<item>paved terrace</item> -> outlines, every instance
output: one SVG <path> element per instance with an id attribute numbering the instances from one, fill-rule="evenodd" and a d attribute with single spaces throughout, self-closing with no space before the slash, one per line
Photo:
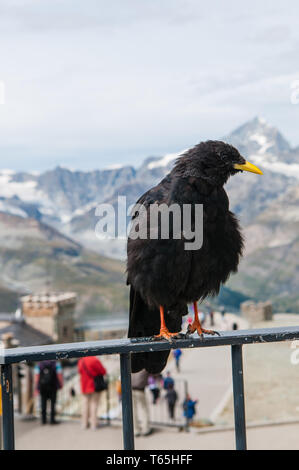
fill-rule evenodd
<path id="1" fill-rule="evenodd" d="M 23 450 L 85 450 L 123 450 L 122 431 L 120 426 L 103 427 L 95 431 L 81 429 L 79 422 L 65 422 L 55 426 L 47 426 L 41 427 L 38 421 L 32 422 L 23 422 L 16 419 L 16 449 Z M 235 450 L 234 431 L 193 431 L 189 433 L 179 432 L 175 429 L 159 429 L 152 436 L 135 438 L 135 450 L 157 449 L 182 450 L 189 450 L 197 449 L 204 450 Z M 284 425 L 276 425 L 264 427 L 249 428 L 247 434 L 249 450 L 299 450 L 299 423 Z"/>

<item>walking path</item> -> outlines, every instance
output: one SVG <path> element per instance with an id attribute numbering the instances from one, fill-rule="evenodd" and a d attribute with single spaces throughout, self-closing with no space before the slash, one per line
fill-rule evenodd
<path id="1" fill-rule="evenodd" d="M 16 449 L 21 450 L 114 450 L 122 449 L 122 429 L 116 426 L 104 427 L 95 431 L 81 429 L 78 422 L 66 422 L 56 426 L 41 426 L 38 421 L 32 422 L 24 422 L 16 420 Z M 149 449 L 190 450 L 196 449 L 205 450 L 233 450 L 235 447 L 233 431 L 202 432 L 179 432 L 175 429 L 159 430 L 147 437 L 143 437 L 135 439 L 135 446 L 137 450 Z M 299 450 L 299 424 L 288 424 L 275 426 L 252 428 L 248 429 L 248 448 L 252 450 Z"/>
<path id="2" fill-rule="evenodd" d="M 175 362 L 171 361 L 166 369 L 170 371 L 174 379 L 178 378 L 187 380 L 188 384 L 188 390 L 192 398 L 198 400 L 196 419 L 214 421 L 225 405 L 232 393 L 231 351 L 229 347 L 217 347 L 213 348 L 203 348 L 192 350 L 184 350 L 181 359 L 180 373 L 176 372 Z M 232 330 L 232 324 L 236 323 L 240 329 L 244 329 L 248 327 L 247 322 L 241 318 L 231 314 L 226 315 L 225 321 L 223 321 L 221 315 L 216 313 L 215 316 L 215 326 L 212 327 L 217 331 Z M 209 328 L 212 326 L 208 324 L 204 327 Z"/>

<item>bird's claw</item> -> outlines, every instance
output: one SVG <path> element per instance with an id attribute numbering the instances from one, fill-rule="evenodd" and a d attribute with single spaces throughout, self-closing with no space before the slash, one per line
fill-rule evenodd
<path id="1" fill-rule="evenodd" d="M 205 334 L 214 336 L 216 335 L 220 337 L 221 336 L 219 332 L 212 330 L 204 330 L 203 328 L 202 332 Z"/>
<path id="2" fill-rule="evenodd" d="M 187 329 L 186 336 L 187 337 L 188 337 L 196 331 L 201 339 L 205 338 L 204 337 L 204 334 L 208 335 L 212 335 L 214 336 L 216 335 L 220 337 L 221 336 L 219 332 L 212 330 L 208 330 L 204 329 L 197 325 L 191 325 L 189 324 Z"/>
<path id="3" fill-rule="evenodd" d="M 165 339 L 170 342 L 174 342 L 172 341 L 179 338 L 180 333 L 172 333 L 166 328 L 162 328 L 159 334 L 154 336 L 153 339 L 156 340 L 161 340 Z"/>

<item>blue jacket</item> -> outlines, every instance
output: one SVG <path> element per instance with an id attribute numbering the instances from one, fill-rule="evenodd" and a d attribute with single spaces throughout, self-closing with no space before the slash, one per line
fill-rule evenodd
<path id="1" fill-rule="evenodd" d="M 184 416 L 188 418 L 188 419 L 192 419 L 196 412 L 195 407 L 197 401 L 189 400 L 185 400 L 183 404 L 184 414 Z"/>
<path id="2" fill-rule="evenodd" d="M 182 354 L 182 351 L 180 349 L 176 349 L 173 351 L 173 355 L 175 359 L 179 359 Z"/>

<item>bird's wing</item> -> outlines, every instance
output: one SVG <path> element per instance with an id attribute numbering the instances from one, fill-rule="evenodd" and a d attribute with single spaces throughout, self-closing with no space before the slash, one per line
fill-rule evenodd
<path id="1" fill-rule="evenodd" d="M 168 293 L 166 305 L 173 304 L 165 313 L 166 324 L 171 332 L 177 332 L 181 330 L 182 315 L 187 314 L 187 304 L 178 300 L 178 290 L 174 284 L 179 283 L 178 276 L 182 275 L 181 283 L 184 283 L 183 268 L 180 264 L 176 255 L 178 251 L 176 244 L 177 240 L 134 240 L 128 239 L 128 283 L 132 284 L 130 290 L 130 315 L 128 337 L 148 337 L 159 333 L 160 327 L 160 315 L 157 302 L 153 302 L 152 291 Z M 144 368 L 151 373 L 161 372 L 165 366 L 169 355 L 169 350 L 151 353 L 140 353 L 132 355 L 132 371 L 136 372 Z M 166 202 L 170 189 L 171 179 L 167 176 L 157 187 L 153 188 L 143 195 L 136 203 L 144 205 L 147 212 L 151 204 Z M 146 287 L 148 281 L 150 285 L 147 291 Z M 161 298 L 161 305 L 164 303 Z M 146 290 L 148 295 L 144 295 Z"/>
<path id="2" fill-rule="evenodd" d="M 165 305 L 170 307 L 172 303 L 175 305 L 184 289 L 188 279 L 191 267 L 192 253 L 185 250 L 185 239 L 173 239 L 171 236 L 169 239 L 137 238 L 128 240 L 128 262 L 127 266 L 128 276 L 128 283 L 133 284 L 135 288 L 150 305 L 158 304 Z M 149 211 L 150 205 L 155 203 L 159 205 L 164 203 L 168 206 L 175 202 L 171 195 L 173 180 L 169 174 L 160 184 L 150 190 L 141 197 L 138 202 L 144 206 L 149 217 Z"/>

